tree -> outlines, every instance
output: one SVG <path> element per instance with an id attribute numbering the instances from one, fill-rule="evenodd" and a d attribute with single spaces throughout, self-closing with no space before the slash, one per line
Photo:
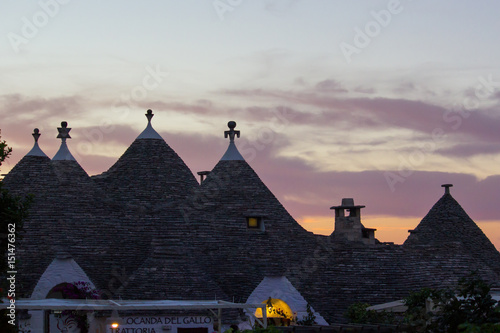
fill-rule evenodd
<path id="1" fill-rule="evenodd" d="M 458 286 L 453 289 L 444 289 L 438 290 L 424 289 L 419 292 L 410 294 L 404 301 L 408 308 L 406 312 L 405 317 L 409 325 L 414 328 L 416 332 L 500 332 L 500 303 L 494 300 L 489 293 L 492 287 L 472 272 L 468 277 L 460 279 Z M 428 307 L 431 300 L 433 304 L 433 308 Z"/>
<path id="2" fill-rule="evenodd" d="M 433 289 L 425 288 L 417 292 L 410 293 L 403 301 L 407 308 L 404 314 L 403 323 L 405 332 L 418 332 L 451 333 L 461 332 L 470 333 L 480 332 L 493 333 L 500 333 L 500 302 L 495 301 L 490 294 L 491 286 L 478 277 L 476 273 L 472 273 L 468 276 L 461 279 L 455 288 L 439 289 Z M 401 321 L 390 313 L 379 312 L 368 310 L 369 304 L 363 303 L 356 303 L 351 305 L 345 315 L 351 323 L 366 324 L 387 324 L 400 325 Z"/>
<path id="3" fill-rule="evenodd" d="M 461 279 L 457 288 L 454 294 L 449 293 L 439 300 L 439 310 L 433 323 L 441 332 L 456 332 L 468 330 L 473 332 L 475 327 L 480 328 L 489 326 L 498 329 L 493 332 L 500 332 L 500 323 L 499 302 L 495 301 L 490 294 L 491 286 L 478 277 L 474 272 L 469 277 Z"/>
<path id="4" fill-rule="evenodd" d="M 5 159 L 11 154 L 12 150 L 12 148 L 7 146 L 7 144 L 5 140 L 3 141 L 0 140 L 0 167 L 1 166 Z M 0 132 L 0 138 L 1 140 L 1 130 Z"/>
<path id="5" fill-rule="evenodd" d="M 414 332 L 426 332 L 428 324 L 430 324 L 431 318 L 434 316 L 431 308 L 433 305 L 433 301 L 441 297 L 440 293 L 443 291 L 427 288 L 425 288 L 417 292 L 413 292 L 403 300 L 407 308 L 404 315 L 404 321 L 410 328 Z"/>
<path id="6" fill-rule="evenodd" d="M 357 324 L 395 324 L 396 320 L 393 313 L 385 312 L 386 311 L 379 312 L 372 310 L 366 309 L 371 305 L 367 303 L 357 302 L 359 303 L 354 303 L 349 307 L 344 315 L 349 321 L 350 323 Z"/>
<path id="7" fill-rule="evenodd" d="M 12 271 L 16 270 L 16 259 L 18 239 L 20 241 L 23 220 L 27 217 L 29 206 L 31 202 L 31 197 L 21 198 L 10 194 L 4 187 L 0 180 L 0 276 L 0 298 L 6 297 L 15 300 L 16 296 L 15 280 L 7 280 L 6 272 Z M 15 326 L 12 325 L 12 317 L 9 317 L 10 310 L 0 311 L 0 327 L 2 327 L 4 332 L 16 332 Z M 8 147 L 6 142 L 0 140 L 0 166 L 11 154 L 12 148 Z"/>
<path id="8" fill-rule="evenodd" d="M 297 322 L 298 325 L 309 326 L 316 324 L 316 317 L 309 303 L 308 302 L 306 308 L 307 312 L 307 316 L 298 321 Z"/>

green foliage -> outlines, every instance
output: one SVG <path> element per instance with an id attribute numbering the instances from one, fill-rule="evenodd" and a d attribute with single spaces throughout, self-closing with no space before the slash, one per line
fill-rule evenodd
<path id="1" fill-rule="evenodd" d="M 3 255 L 8 253 L 8 243 L 10 242 L 14 245 L 22 238 L 21 229 L 22 229 L 23 221 L 28 215 L 28 209 L 32 201 L 32 197 L 30 196 L 23 198 L 11 195 L 8 190 L 4 189 L 0 181 L 0 248 L 3 252 L 0 258 L 0 271 L 3 272 L 7 271 L 8 265 L 7 256 Z M 14 236 L 11 235 L 14 230 Z"/>
<path id="2" fill-rule="evenodd" d="M 1 166 L 5 159 L 11 154 L 12 150 L 12 148 L 7 146 L 7 144 L 5 140 L 4 141 L 0 141 L 0 166 Z M 1 139 L 1 134 L 0 136 Z M 1 133 L 1 130 L 0 132 Z"/>
<path id="3" fill-rule="evenodd" d="M 2 252 L 0 256 L 0 272 L 8 271 L 8 265 L 7 256 L 3 255 L 8 253 L 8 242 L 15 246 L 22 235 L 21 233 L 23 220 L 28 216 L 28 209 L 32 201 L 32 197 L 30 196 L 23 198 L 11 195 L 8 190 L 4 189 L 0 181 L 0 251 Z M 0 141 L 0 166 L 5 159 L 9 156 L 12 149 L 6 146 L 5 141 Z"/>
<path id="4" fill-rule="evenodd" d="M 478 325 L 467 323 L 459 325 L 459 328 L 461 332 L 470 333 L 500 333 L 500 324 L 491 324 L 487 323 L 487 324 Z"/>
<path id="5" fill-rule="evenodd" d="M 396 322 L 393 313 L 385 312 L 386 311 L 380 312 L 366 309 L 371 305 L 364 303 L 359 302 L 351 305 L 348 309 L 344 316 L 348 319 L 350 323 L 359 324 L 387 324 Z"/>
<path id="6" fill-rule="evenodd" d="M 2 183 L 0 180 L 0 280 L 0 298 L 7 296 L 14 298 L 19 297 L 14 290 L 10 290 L 9 283 L 4 275 L 7 271 L 14 270 L 16 266 L 16 262 L 12 260 L 17 254 L 17 248 L 18 242 L 21 238 L 21 233 L 23 221 L 27 216 L 29 206 L 32 200 L 31 197 L 21 198 L 10 194 L 7 190 L 2 187 Z M 4 328 L 4 332 L 16 332 L 18 329 L 8 323 L 7 311 L 0 311 L 0 327 Z M 12 152 L 12 148 L 8 147 L 5 141 L 0 141 L 0 166 Z"/>
<path id="7" fill-rule="evenodd" d="M 490 286 L 473 273 L 466 278 L 462 278 L 455 289 L 442 289 L 438 290 L 425 288 L 417 292 L 412 293 L 404 299 L 404 303 L 408 308 L 405 313 L 404 322 L 408 327 L 408 331 L 413 332 L 453 333 L 457 332 L 476 333 L 474 332 L 500 333 L 500 303 L 494 300 L 489 293 Z M 356 303 L 350 306 L 345 316 L 353 323 L 360 324 L 401 324 L 391 313 L 383 313 L 367 310 L 369 305 L 365 303 Z"/>
<path id="8" fill-rule="evenodd" d="M 245 330 L 241 332 L 243 333 L 281 333 L 281 331 L 274 326 L 268 326 L 267 328 L 257 327 L 255 327 L 251 330 Z M 237 331 L 232 328 L 230 328 L 223 333 L 234 333 Z"/>
<path id="9" fill-rule="evenodd" d="M 414 293 L 405 299 L 405 303 L 408 307 L 405 317 L 408 324 L 417 332 L 500 332 L 500 310 L 499 303 L 492 299 L 490 293 L 490 286 L 473 273 L 467 278 L 462 278 L 455 290 L 448 289 L 438 290 L 425 289 L 417 293 Z M 431 309 L 428 305 L 431 300 L 435 306 Z"/>
<path id="10" fill-rule="evenodd" d="M 445 294 L 439 301 L 439 310 L 435 317 L 433 325 L 442 332 L 458 332 L 463 330 L 469 324 L 469 329 L 473 329 L 474 326 L 480 327 L 484 325 L 492 324 L 496 324 L 500 323 L 500 314 L 498 311 L 498 304 L 489 294 L 491 287 L 473 273 L 466 279 L 464 278 L 460 280 L 457 290 L 453 293 Z"/>
<path id="11" fill-rule="evenodd" d="M 307 316 L 305 317 L 301 320 L 297 321 L 297 323 L 298 325 L 309 326 L 316 324 L 316 317 L 313 312 L 309 303 L 307 303 Z"/>
<path id="12" fill-rule="evenodd" d="M 403 300 L 404 304 L 408 307 L 407 311 L 405 313 L 404 322 L 410 326 L 416 332 L 424 332 L 433 315 L 431 307 L 432 301 L 440 298 L 442 291 L 435 290 L 433 289 L 425 288 L 420 291 L 411 293 L 410 295 Z"/>
<path id="13" fill-rule="evenodd" d="M 257 327 L 256 327 L 252 330 L 246 330 L 242 332 L 246 333 L 281 333 L 281 331 L 274 326 L 268 326 L 267 328 Z"/>

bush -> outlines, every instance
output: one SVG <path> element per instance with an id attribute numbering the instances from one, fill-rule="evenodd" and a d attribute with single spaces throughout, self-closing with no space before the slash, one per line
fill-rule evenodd
<path id="1" fill-rule="evenodd" d="M 348 309 L 344 316 L 348 319 L 350 323 L 359 324 L 390 324 L 395 323 L 396 319 L 393 313 L 385 312 L 379 312 L 372 310 L 366 310 L 370 305 L 367 303 L 363 303 L 359 302 L 351 305 Z"/>

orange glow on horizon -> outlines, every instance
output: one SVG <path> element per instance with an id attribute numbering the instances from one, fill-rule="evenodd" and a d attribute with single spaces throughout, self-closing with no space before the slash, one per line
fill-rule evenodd
<path id="1" fill-rule="evenodd" d="M 396 244 L 403 244 L 409 235 L 408 230 L 414 229 L 420 222 L 423 217 L 404 217 L 392 216 L 370 215 L 362 216 L 361 221 L 365 227 L 377 229 L 375 235 L 378 240 L 382 242 L 392 242 Z M 307 230 L 322 235 L 330 235 L 334 229 L 334 217 L 329 215 L 327 216 L 306 216 L 300 217 L 296 220 Z M 500 249 L 500 220 L 489 220 L 487 221 L 475 221 L 476 223 L 495 246 L 497 250 Z"/>

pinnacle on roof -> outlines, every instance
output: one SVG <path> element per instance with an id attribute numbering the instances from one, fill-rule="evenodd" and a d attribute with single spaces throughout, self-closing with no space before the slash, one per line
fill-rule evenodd
<path id="1" fill-rule="evenodd" d="M 32 156 L 47 157 L 47 156 L 41 149 L 38 144 L 38 140 L 41 134 L 38 128 L 35 128 L 33 133 L 32 134 L 34 138 L 35 142 L 33 148 L 25 155 L 28 156 Z"/>
<path id="2" fill-rule="evenodd" d="M 450 194 L 450 189 L 448 188 L 453 187 L 453 184 L 444 184 L 440 186 L 445 188 L 445 194 Z"/>
<path id="3" fill-rule="evenodd" d="M 236 126 L 236 122 L 234 121 L 228 121 L 228 126 L 230 130 L 224 132 L 225 139 L 226 138 L 230 137 L 230 141 L 229 146 L 225 153 L 221 159 L 222 160 L 244 160 L 244 159 L 237 149 L 235 144 L 234 141 L 235 136 L 240 137 L 240 131 L 238 130 L 233 130 Z"/>
<path id="4" fill-rule="evenodd" d="M 205 177 L 209 175 L 211 171 L 201 171 L 196 173 L 200 176 L 200 184 L 202 183 L 205 178 Z"/>
<path id="5" fill-rule="evenodd" d="M 69 160 L 76 161 L 69 150 L 67 145 L 66 143 L 66 139 L 71 139 L 71 136 L 69 134 L 71 128 L 67 128 L 68 124 L 66 121 L 62 121 L 64 122 L 61 122 L 61 127 L 57 128 L 59 133 L 57 137 L 61 139 L 61 145 L 58 151 L 54 157 L 52 159 L 53 161 L 58 160 Z"/>
<path id="6" fill-rule="evenodd" d="M 151 124 L 151 121 L 154 115 L 151 109 L 148 109 L 146 114 L 145 114 L 148 120 L 148 122 L 147 126 L 143 132 L 136 138 L 138 139 L 159 139 L 163 140 L 163 139 L 153 128 Z"/>

